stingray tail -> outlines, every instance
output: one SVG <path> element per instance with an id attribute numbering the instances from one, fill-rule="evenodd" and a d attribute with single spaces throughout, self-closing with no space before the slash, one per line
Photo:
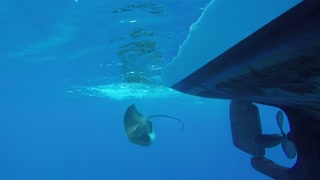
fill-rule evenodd
<path id="1" fill-rule="evenodd" d="M 148 119 L 150 118 L 159 117 L 169 118 L 174 119 L 181 123 L 182 127 L 181 132 L 183 132 L 184 128 L 184 124 L 181 120 L 171 116 L 165 115 L 151 115 L 153 116 L 149 116 Z"/>

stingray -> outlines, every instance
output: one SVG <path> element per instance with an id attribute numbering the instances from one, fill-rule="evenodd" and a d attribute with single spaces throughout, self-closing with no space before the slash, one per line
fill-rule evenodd
<path id="1" fill-rule="evenodd" d="M 180 120 L 174 117 L 166 115 L 153 115 L 146 117 L 137 111 L 135 104 L 131 104 L 127 109 L 124 116 L 124 125 L 127 136 L 129 140 L 133 143 L 142 146 L 146 146 L 144 147 L 150 146 L 155 139 L 155 134 L 153 130 L 152 123 L 150 120 L 151 118 L 160 117 L 170 118 L 176 120 L 182 124 L 182 128 L 181 131 L 183 131 L 184 127 L 184 123 Z"/>

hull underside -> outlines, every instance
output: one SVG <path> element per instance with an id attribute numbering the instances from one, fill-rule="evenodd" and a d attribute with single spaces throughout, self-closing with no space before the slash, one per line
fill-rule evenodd
<path id="1" fill-rule="evenodd" d="M 313 3 L 308 1 L 299 4 L 231 48 L 179 82 L 172 86 L 172 88 L 185 93 L 203 97 L 229 99 L 243 100 L 271 105 L 280 107 L 285 106 L 302 107 L 311 110 L 320 110 L 320 7 L 318 2 Z"/>
<path id="2" fill-rule="evenodd" d="M 228 50 L 179 82 L 172 86 L 172 88 L 188 94 L 209 98 L 231 99 L 236 101 L 253 102 L 269 105 L 281 108 L 286 114 L 288 118 L 290 126 L 290 135 L 297 150 L 298 155 L 296 164 L 290 168 L 283 167 L 262 156 L 254 156 L 251 161 L 253 167 L 260 172 L 275 179 L 285 180 L 298 179 L 320 179 L 320 59 L 320 1 L 314 1 L 311 0 L 302 2 L 263 27 Z M 245 138 L 236 138 L 245 143 L 253 143 Z M 239 144 L 243 142 L 233 142 L 239 145 L 237 146 L 250 148 Z M 246 130 L 237 130 L 238 133 L 247 132 Z M 242 127 L 241 122 L 237 122 L 238 127 Z M 246 125 L 242 126 L 246 129 Z"/>

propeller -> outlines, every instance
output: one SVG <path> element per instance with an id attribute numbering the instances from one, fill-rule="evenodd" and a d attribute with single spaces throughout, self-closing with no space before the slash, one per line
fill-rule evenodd
<path id="1" fill-rule="evenodd" d="M 255 141 L 261 146 L 264 148 L 271 148 L 281 144 L 282 148 L 284 152 L 288 158 L 293 159 L 296 155 L 297 154 L 296 149 L 293 143 L 293 142 L 288 139 L 288 135 L 284 132 L 283 127 L 284 115 L 282 111 L 278 111 L 278 112 L 276 117 L 278 126 L 280 129 L 280 133 L 278 134 L 264 134 L 258 135 L 255 137 Z"/>
<path id="2" fill-rule="evenodd" d="M 294 159 L 292 158 L 296 157 L 297 153 L 296 149 L 292 141 L 289 140 L 287 134 L 284 132 L 283 127 L 284 116 L 282 111 L 278 111 L 277 116 L 277 122 L 280 129 L 282 136 L 283 134 L 284 139 L 281 143 L 282 148 L 284 152 L 289 159 Z"/>

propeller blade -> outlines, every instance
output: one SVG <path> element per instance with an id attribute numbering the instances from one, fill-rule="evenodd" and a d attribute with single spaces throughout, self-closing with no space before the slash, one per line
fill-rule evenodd
<path id="1" fill-rule="evenodd" d="M 284 136 L 285 133 L 283 129 L 283 126 L 284 116 L 282 111 L 278 111 L 277 116 L 276 115 L 278 125 L 281 131 L 281 135 L 282 133 Z"/>
<path id="2" fill-rule="evenodd" d="M 255 137 L 255 141 L 260 147 L 267 148 L 272 148 L 278 145 L 284 140 L 284 136 L 281 134 L 261 134 L 263 135 L 258 135 Z"/>
<path id="3" fill-rule="evenodd" d="M 285 139 L 281 144 L 283 150 L 286 155 L 289 159 L 292 159 L 296 157 L 297 153 L 296 149 L 292 141 L 291 141 L 287 139 Z"/>

